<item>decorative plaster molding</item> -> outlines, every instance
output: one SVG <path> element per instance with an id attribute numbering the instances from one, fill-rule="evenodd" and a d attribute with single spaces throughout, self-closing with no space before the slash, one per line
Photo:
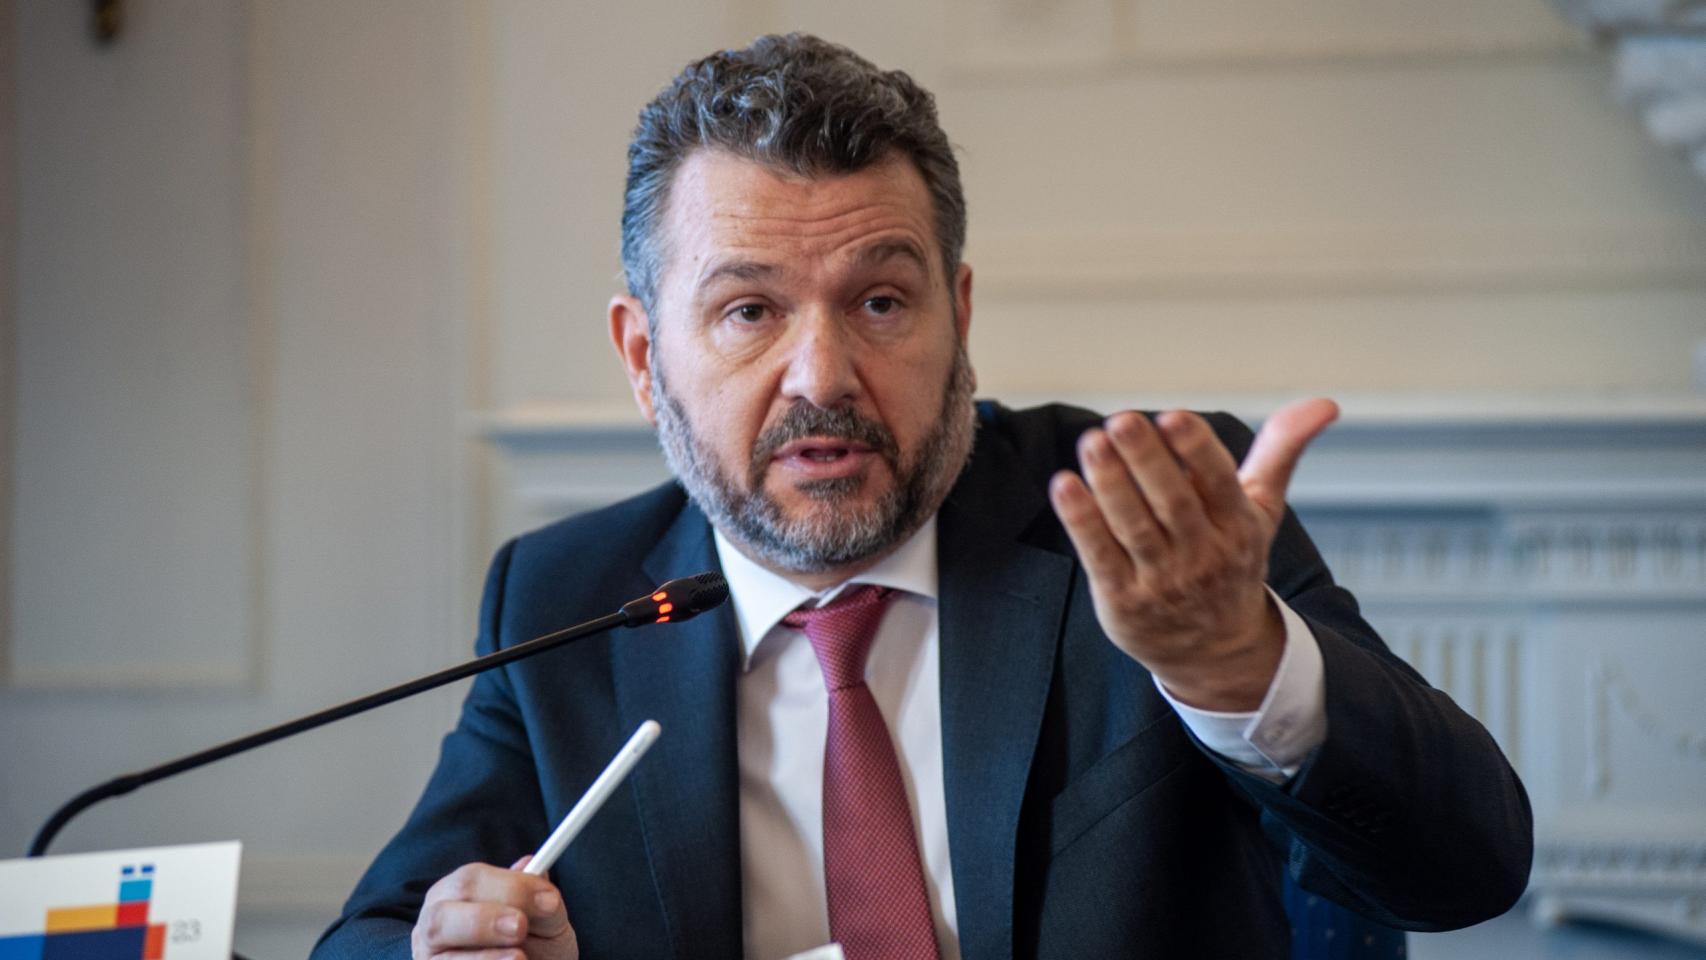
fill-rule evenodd
<path id="1" fill-rule="evenodd" d="M 1556 883 L 1603 886 L 1624 886 L 1657 880 L 1665 884 L 1684 887 L 1706 887 L 1706 840 L 1593 841 L 1589 840 L 1541 842 L 1535 847 L 1534 874 Z"/>
<path id="2" fill-rule="evenodd" d="M 1538 892 L 1530 907 L 1536 920 L 1549 926 L 1574 918 L 1620 923 L 1706 944 L 1706 841 L 1565 841 L 1540 843 L 1536 848 L 1532 888 Z"/>
<path id="3" fill-rule="evenodd" d="M 1669 799 L 1655 838 L 1637 843 L 1622 840 L 1633 817 L 1651 813 L 1636 776 L 1655 767 L 1624 764 L 1613 792 L 1609 724 L 1630 724 L 1671 762 L 1666 790 L 1706 789 L 1705 736 L 1691 714 L 1659 703 L 1606 656 L 1636 637 L 1580 631 L 1558 644 L 1572 618 L 1638 609 L 1655 620 L 1697 620 L 1706 606 L 1706 401 L 1698 397 L 1581 396 L 1342 397 L 1345 418 L 1315 443 L 1296 478 L 1291 497 L 1339 578 L 1352 588 L 1396 652 L 1482 721 L 1524 773 L 1537 806 L 1548 814 L 1531 889 L 1538 917 L 1592 917 L 1706 941 L 1706 842 L 1697 841 L 1702 821 L 1685 799 Z M 570 508 L 614 499 L 663 475 L 651 430 L 625 407 L 531 405 L 484 419 L 478 426 L 498 450 L 515 516 L 537 523 Z M 1096 409 L 1188 407 L 1229 410 L 1257 422 L 1287 397 L 1009 396 L 1015 406 L 1052 398 Z M 1664 669 L 1692 677 L 1706 664 L 1706 651 L 1677 646 Z M 1578 751 L 1581 726 L 1533 712 L 1576 707 L 1589 711 L 1589 744 Z"/>
<path id="4" fill-rule="evenodd" d="M 1590 665 L 1587 674 L 1588 732 L 1583 768 L 1584 786 L 1588 797 L 1597 799 L 1605 796 L 1612 787 L 1613 774 L 1610 765 L 1610 743 L 1609 698 L 1606 692 L 1605 664 L 1602 658 Z"/>
<path id="5" fill-rule="evenodd" d="M 1706 502 L 1697 502 L 1694 509 L 1629 515 L 1609 505 L 1601 512 L 1544 513 L 1516 511 L 1465 516 L 1449 509 L 1422 516 L 1376 517 L 1361 509 L 1349 512 L 1305 511 L 1312 535 L 1340 577 L 1357 584 L 1361 594 L 1386 599 L 1447 593 L 1452 597 L 1478 599 L 1706 598 Z"/>
<path id="6" fill-rule="evenodd" d="M 1674 755 L 1682 759 L 1697 762 L 1706 761 L 1706 728 L 1687 729 L 1672 726 L 1659 717 L 1652 705 L 1638 693 L 1619 661 L 1607 659 L 1602 674 L 1605 690 L 1609 700 L 1650 742 L 1661 746 Z"/>
<path id="7" fill-rule="evenodd" d="M 1553 0 L 1564 14 L 1612 50 L 1615 69 L 1614 85 L 1620 98 L 1642 114 L 1646 128 L 1655 141 L 1686 156 L 1696 171 L 1706 177 L 1706 0 Z"/>
<path id="8" fill-rule="evenodd" d="M 1706 436 L 1706 397 L 1683 393 L 1649 394 L 1598 391 L 1499 393 L 1478 390 L 1447 393 L 1338 393 L 1342 414 L 1324 438 L 1351 433 L 1398 437 L 1421 432 L 1433 437 L 1443 430 L 1508 430 L 1550 440 L 1561 430 L 1582 429 L 1626 434 L 1631 430 L 1696 429 Z M 538 399 L 471 416 L 464 427 L 507 453 L 519 454 L 533 446 L 560 448 L 571 442 L 579 446 L 592 438 L 641 438 L 652 444 L 652 429 L 628 401 L 566 401 Z M 1297 397 L 1291 393 L 1092 393 L 1053 391 L 1047 394 L 1004 393 L 1000 399 L 1012 408 L 1054 402 L 1101 410 L 1183 408 L 1227 411 L 1252 424 L 1259 424 L 1269 413 Z"/>
<path id="9" fill-rule="evenodd" d="M 1450 610 L 1428 615 L 1394 614 L 1376 604 L 1367 604 L 1367 612 L 1394 653 L 1415 667 L 1431 682 L 1482 723 L 1504 750 L 1514 766 L 1521 767 L 1526 750 L 1520 720 L 1523 714 L 1524 685 L 1520 667 L 1522 650 L 1527 640 L 1523 619 L 1517 615 L 1499 612 L 1467 614 Z M 1360 597 L 1363 593 L 1354 583 L 1340 576 Z"/>
<path id="10" fill-rule="evenodd" d="M 1426 509 L 1429 522 L 1440 521 L 1439 510 L 1456 508 L 1484 518 L 1490 510 L 1573 518 L 1596 508 L 1614 506 L 1606 519 L 1633 522 L 1632 511 L 1648 508 L 1655 518 L 1672 518 L 1679 507 L 1696 506 L 1706 518 L 1706 398 L 1682 395 L 1646 396 L 1584 393 L 1580 394 L 1340 395 L 1343 417 L 1313 445 L 1291 487 L 1291 504 L 1308 514 L 1375 511 Z M 651 429 L 627 404 L 533 402 L 473 418 L 468 428 L 494 445 L 508 474 L 508 490 L 528 500 L 594 501 L 640 489 L 639 480 L 665 477 Z M 1014 408 L 1056 401 L 1098 410 L 1187 408 L 1226 410 L 1255 425 L 1290 397 L 1273 395 L 1007 394 L 1002 399 Z M 1660 558 L 1671 556 L 1669 535 L 1655 535 Z M 600 488 L 590 499 L 581 493 L 592 487 Z M 1590 449 L 1608 455 L 1583 456 Z"/>
<path id="11" fill-rule="evenodd" d="M 1684 762 L 1706 763 L 1706 729 L 1689 727 L 1682 718 L 1666 718 L 1638 691 L 1620 662 L 1608 655 L 1601 655 L 1589 666 L 1587 676 L 1589 701 L 1587 751 L 1584 767 L 1585 783 L 1590 797 L 1602 798 L 1611 790 L 1614 778 L 1611 733 L 1612 715 L 1616 714 L 1634 726 L 1644 743 L 1656 746 Z"/>

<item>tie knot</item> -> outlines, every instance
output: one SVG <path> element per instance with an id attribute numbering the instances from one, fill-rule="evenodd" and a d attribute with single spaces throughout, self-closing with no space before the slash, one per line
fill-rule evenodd
<path id="1" fill-rule="evenodd" d="M 827 689 L 832 692 L 863 682 L 867 656 L 878 626 L 888 603 L 896 593 L 893 589 L 869 585 L 861 585 L 848 590 L 830 604 L 816 608 L 795 610 L 783 617 L 783 623 L 806 634 L 822 669 Z"/>

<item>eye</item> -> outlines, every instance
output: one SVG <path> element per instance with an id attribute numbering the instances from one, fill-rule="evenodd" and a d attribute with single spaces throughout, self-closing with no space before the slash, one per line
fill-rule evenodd
<path id="1" fill-rule="evenodd" d="M 865 309 L 878 316 L 886 316 L 898 311 L 900 307 L 900 303 L 896 298 L 888 296 L 877 296 L 868 298 L 864 302 Z"/>
<path id="2" fill-rule="evenodd" d="M 766 319 L 769 310 L 765 305 L 757 303 L 748 303 L 736 307 L 728 313 L 728 318 L 744 325 L 754 325 Z"/>

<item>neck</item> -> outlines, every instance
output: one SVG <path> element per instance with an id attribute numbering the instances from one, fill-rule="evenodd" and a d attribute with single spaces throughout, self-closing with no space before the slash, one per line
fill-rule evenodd
<path id="1" fill-rule="evenodd" d="M 882 551 L 855 562 L 824 569 L 804 571 L 778 566 L 759 552 L 755 551 L 743 540 L 727 531 L 721 531 L 726 539 L 744 556 L 757 565 L 812 592 L 817 593 L 844 582 L 870 569 L 892 554 L 907 538 L 902 538 Z"/>

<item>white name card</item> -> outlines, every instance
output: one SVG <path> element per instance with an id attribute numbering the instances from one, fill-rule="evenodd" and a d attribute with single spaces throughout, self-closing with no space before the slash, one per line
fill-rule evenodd
<path id="1" fill-rule="evenodd" d="M 231 960 L 241 843 L 226 842 L 0 861 L 0 960 L 53 960 L 57 957 L 98 958 L 102 960 Z"/>

